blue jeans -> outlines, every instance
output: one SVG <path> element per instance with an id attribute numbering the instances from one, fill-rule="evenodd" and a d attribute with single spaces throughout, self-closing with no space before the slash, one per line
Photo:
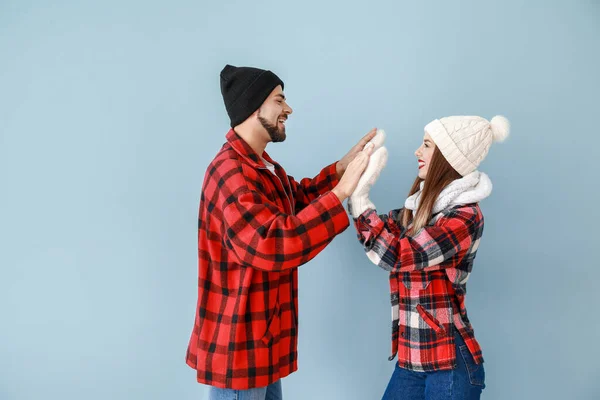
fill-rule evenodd
<path id="1" fill-rule="evenodd" d="M 247 389 L 249 390 L 221 389 L 223 388 L 210 387 L 208 399 L 211 400 L 283 400 L 282 391 L 281 380 L 279 380 L 266 387 Z"/>
<path id="2" fill-rule="evenodd" d="M 460 334 L 455 333 L 457 368 L 451 370 L 430 372 L 416 372 L 401 368 L 397 362 L 395 369 L 382 400 L 478 400 L 485 385 L 485 374 L 483 364 L 476 365 L 465 343 Z"/>

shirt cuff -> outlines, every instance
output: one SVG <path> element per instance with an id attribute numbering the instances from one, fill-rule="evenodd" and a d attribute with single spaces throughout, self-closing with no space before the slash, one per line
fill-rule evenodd
<path id="1" fill-rule="evenodd" d="M 334 233 L 337 235 L 344 231 L 350 225 L 349 220 L 343 205 L 338 198 L 333 192 L 330 191 L 320 197 L 319 201 L 325 208 L 330 216 L 333 223 Z"/>
<path id="2" fill-rule="evenodd" d="M 367 250 L 371 250 L 375 243 L 376 238 L 379 236 L 385 225 L 385 224 L 379 217 L 375 209 L 369 209 L 364 212 L 355 220 L 355 224 L 358 234 L 358 239 L 365 248 Z"/>
<path id="3" fill-rule="evenodd" d="M 325 167 L 323 170 L 329 177 L 328 182 L 330 186 L 329 186 L 328 190 L 332 190 L 339 183 L 340 179 L 338 177 L 336 164 L 337 166 L 338 161 L 335 162 Z"/>

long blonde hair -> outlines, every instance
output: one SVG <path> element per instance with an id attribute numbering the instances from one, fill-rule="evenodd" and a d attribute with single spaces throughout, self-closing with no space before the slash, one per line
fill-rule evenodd
<path id="1" fill-rule="evenodd" d="M 440 150 L 436 147 L 432 156 L 431 163 L 429 167 L 417 210 L 413 220 L 413 211 L 405 208 L 399 218 L 402 225 L 408 227 L 412 221 L 412 225 L 408 231 L 408 234 L 414 234 L 420 231 L 429 222 L 432 217 L 432 210 L 436 200 L 441 192 L 448 184 L 457 179 L 462 177 L 448 162 L 443 155 Z M 422 179 L 417 176 L 409 192 L 409 197 L 419 190 Z"/>

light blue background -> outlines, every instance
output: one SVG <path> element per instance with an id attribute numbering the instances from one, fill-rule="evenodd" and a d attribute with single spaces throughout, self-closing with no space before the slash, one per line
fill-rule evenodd
<path id="1" fill-rule="evenodd" d="M 600 3 L 596 1 L 370 1 L 366 2 L 282 1 L 1 1 L 0 6 L 0 317 L 0 399 L 203 399 L 205 390 L 183 361 L 196 307 L 196 236 L 198 203 L 204 170 L 223 142 L 229 124 L 220 95 L 218 73 L 226 63 L 272 68 L 286 83 L 286 94 L 295 112 L 288 122 L 288 140 L 267 149 L 295 177 L 310 175 L 341 156 L 373 125 L 387 130 L 390 160 L 371 196 L 382 212 L 401 205 L 417 170 L 413 153 L 429 120 L 452 114 L 507 115 L 513 123 L 512 136 L 503 145 L 494 145 L 481 167 L 494 181 L 494 194 L 482 203 L 487 225 L 470 284 L 467 305 L 486 359 L 487 383 L 484 399 L 599 399 L 600 393 L 598 294 L 598 190 L 597 161 L 600 145 Z M 387 274 L 368 262 L 350 228 L 315 260 L 300 269 L 300 332 L 299 371 L 283 381 L 285 400 L 379 399 L 391 374 Z"/>

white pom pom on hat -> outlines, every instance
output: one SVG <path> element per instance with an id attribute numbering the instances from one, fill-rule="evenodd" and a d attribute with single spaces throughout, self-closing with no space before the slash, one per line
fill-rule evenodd
<path id="1" fill-rule="evenodd" d="M 510 132 L 510 123 L 506 117 L 498 115 L 492 118 L 490 122 L 490 126 L 492 131 L 494 142 L 498 142 L 500 143 L 504 141 L 509 136 Z"/>

